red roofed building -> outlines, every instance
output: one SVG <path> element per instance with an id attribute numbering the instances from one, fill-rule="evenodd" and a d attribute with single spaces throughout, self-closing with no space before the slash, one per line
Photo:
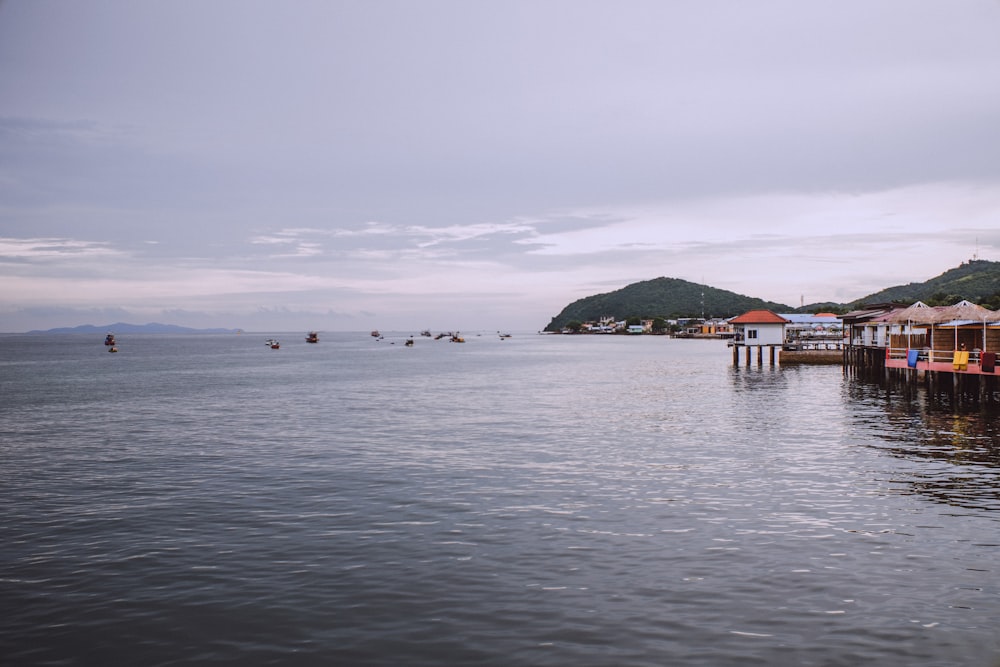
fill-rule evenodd
<path id="1" fill-rule="evenodd" d="M 749 311 L 729 320 L 735 330 L 735 345 L 758 346 L 779 346 L 784 343 L 785 335 L 785 326 L 791 322 L 770 310 L 762 309 Z"/>

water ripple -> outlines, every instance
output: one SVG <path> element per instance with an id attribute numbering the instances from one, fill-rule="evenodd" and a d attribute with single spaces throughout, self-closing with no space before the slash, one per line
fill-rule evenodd
<path id="1" fill-rule="evenodd" d="M 91 343 L 45 338 L 16 340 L 4 349 L 0 430 L 0 595 L 16 613 L 0 619 L 0 655 L 11 664 L 339 663 L 344 664 L 720 665 L 779 664 L 981 665 L 1000 655 L 994 631 L 1000 612 L 996 584 L 997 426 L 987 415 L 935 411 L 852 384 L 835 368 L 732 368 L 722 344 L 654 338 L 516 336 L 502 343 L 472 337 L 465 346 L 425 343 L 406 349 L 344 334 L 272 354 L 239 338 L 147 337 L 116 355 L 94 355 Z"/>

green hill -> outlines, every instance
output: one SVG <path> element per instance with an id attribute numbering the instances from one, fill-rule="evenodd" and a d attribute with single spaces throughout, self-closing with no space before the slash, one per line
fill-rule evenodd
<path id="1" fill-rule="evenodd" d="M 595 321 L 604 316 L 611 316 L 619 320 L 635 317 L 672 319 L 682 317 L 732 317 L 748 310 L 763 308 L 787 312 L 793 310 L 789 306 L 766 301 L 675 278 L 660 277 L 652 280 L 634 283 L 615 291 L 583 298 L 568 305 L 546 326 L 545 331 L 558 331 L 572 321 Z"/>
<path id="2" fill-rule="evenodd" d="M 891 302 L 910 303 L 919 300 L 930 305 L 951 305 L 963 299 L 968 300 L 993 309 L 1000 307 L 1000 262 L 993 262 L 982 260 L 972 260 L 922 283 L 915 283 L 887 288 L 851 303 L 849 307 L 857 307 L 867 303 L 887 303 Z"/>

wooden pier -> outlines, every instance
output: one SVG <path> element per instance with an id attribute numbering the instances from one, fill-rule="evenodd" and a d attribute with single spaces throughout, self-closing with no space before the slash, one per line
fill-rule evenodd
<path id="1" fill-rule="evenodd" d="M 1000 405 L 1000 368 L 997 368 L 995 355 L 957 350 L 917 350 L 905 348 L 890 348 L 875 346 L 848 346 L 844 352 L 844 372 L 852 376 L 876 382 L 888 389 L 910 393 L 920 388 L 930 396 L 944 397 L 954 404 Z"/>
<path id="2" fill-rule="evenodd" d="M 983 405 L 1000 403 L 1000 369 L 995 351 L 1000 350 L 1000 314 L 962 300 L 954 306 L 940 308 L 927 306 L 919 302 L 907 307 L 896 304 L 875 304 L 839 317 L 844 325 L 843 336 L 833 340 L 800 340 L 794 345 L 785 340 L 785 328 L 791 321 L 769 310 L 750 311 L 730 320 L 734 330 L 732 344 L 733 366 L 739 366 L 741 361 L 750 367 L 755 357 L 758 367 L 764 364 L 764 348 L 771 367 L 783 361 L 783 348 L 788 347 L 788 362 L 795 363 L 795 354 L 813 353 L 813 358 L 800 358 L 799 363 L 841 362 L 845 374 L 908 391 L 922 388 L 931 395 L 948 395 L 953 403 L 978 403 Z"/>
<path id="3" fill-rule="evenodd" d="M 950 307 L 931 307 L 918 302 L 906 308 L 893 304 L 878 304 L 841 316 L 845 324 L 844 373 L 878 382 L 889 389 L 910 392 L 917 389 L 933 397 L 946 397 L 954 404 L 997 405 L 1000 401 L 1000 370 L 997 366 L 996 351 L 1000 349 L 1000 323 L 995 312 L 964 301 Z"/>

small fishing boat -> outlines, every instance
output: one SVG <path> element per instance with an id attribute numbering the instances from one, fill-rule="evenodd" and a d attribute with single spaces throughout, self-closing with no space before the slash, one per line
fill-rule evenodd
<path id="1" fill-rule="evenodd" d="M 420 335 L 424 337 L 431 337 L 432 335 L 430 331 L 431 330 L 425 330 L 421 332 Z"/>
<path id="2" fill-rule="evenodd" d="M 504 333 L 498 332 L 498 335 L 500 339 L 510 338 L 513 336 L 509 333 Z"/>
<path id="3" fill-rule="evenodd" d="M 278 340 L 272 338 L 267 340 L 266 343 L 271 349 L 278 349 L 280 348 L 280 344 Z"/>
<path id="4" fill-rule="evenodd" d="M 414 339 L 412 338 L 408 338 L 405 342 L 405 346 L 410 347 L 414 346 Z"/>
<path id="5" fill-rule="evenodd" d="M 113 333 L 108 333 L 105 339 L 104 344 L 107 346 L 112 346 L 116 345 L 115 337 Z"/>
<path id="6" fill-rule="evenodd" d="M 115 346 L 111 346 L 108 351 L 111 353 L 116 353 L 118 352 L 118 348 Z"/>
<path id="7" fill-rule="evenodd" d="M 306 339 L 305 337 L 306 342 L 311 343 L 318 343 L 318 332 L 312 331 L 308 333 Z"/>
<path id="8" fill-rule="evenodd" d="M 371 336 L 376 338 L 380 338 L 381 336 L 380 332 L 377 330 L 372 330 L 370 334 Z"/>

